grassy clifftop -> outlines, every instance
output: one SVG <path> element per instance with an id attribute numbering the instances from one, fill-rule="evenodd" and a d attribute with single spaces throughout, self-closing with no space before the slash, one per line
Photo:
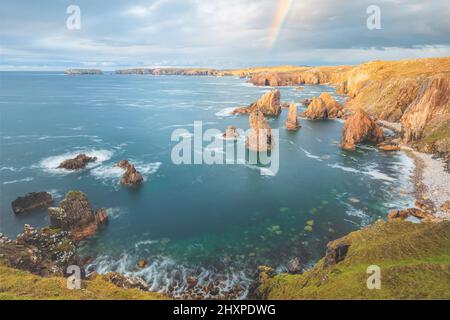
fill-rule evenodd
<path id="1" fill-rule="evenodd" d="M 160 294 L 156 293 L 146 292 L 136 289 L 126 289 L 120 288 L 105 280 L 103 276 L 96 276 L 93 280 L 83 281 L 83 288 L 80 290 L 71 290 L 67 289 L 66 279 L 61 277 L 42 277 L 23 271 L 11 268 L 0 264 L 0 300 L 13 300 L 22 299 L 45 300 L 161 300 L 167 298 Z"/>
<path id="2" fill-rule="evenodd" d="M 259 289 L 261 294 L 269 299 L 439 299 L 443 298 L 450 299 L 450 222 L 430 223 L 415 224 L 403 221 L 392 221 L 386 222 L 380 221 L 362 230 L 354 232 L 331 243 L 331 247 L 336 247 L 343 244 L 350 245 L 344 260 L 334 265 L 326 266 L 326 258 L 319 261 L 314 268 L 301 275 L 292 275 L 282 274 L 274 277 L 265 279 Z M 366 272 L 369 265 L 378 265 L 381 269 L 381 290 L 368 290 L 366 283 L 369 276 Z"/>

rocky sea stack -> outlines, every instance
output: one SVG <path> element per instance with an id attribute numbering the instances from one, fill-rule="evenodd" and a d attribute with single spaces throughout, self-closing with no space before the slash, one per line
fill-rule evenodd
<path id="1" fill-rule="evenodd" d="M 355 150 L 357 144 L 361 142 L 379 143 L 384 140 L 384 135 L 383 131 L 365 112 L 358 108 L 346 121 L 344 126 L 342 142 L 341 147 L 346 150 Z"/>
<path id="2" fill-rule="evenodd" d="M 306 106 L 308 104 L 308 109 L 302 113 L 302 116 L 312 120 L 320 119 L 337 118 L 342 116 L 343 107 L 338 103 L 335 100 L 329 93 L 325 92 L 318 97 L 314 97 L 311 101 L 304 101 Z"/>
<path id="3" fill-rule="evenodd" d="M 108 219 L 107 212 L 103 209 L 93 210 L 85 194 L 79 191 L 71 191 L 66 195 L 65 199 L 61 201 L 59 207 L 51 207 L 48 209 L 50 218 L 51 227 L 66 231 L 70 231 L 74 239 L 80 240 L 95 234 L 100 226 L 104 224 Z"/>
<path id="4" fill-rule="evenodd" d="M 235 126 L 229 125 L 231 126 L 228 126 L 225 133 L 223 134 L 223 138 L 231 140 L 235 140 L 239 138 L 240 136 L 240 135 L 237 131 Z"/>
<path id="5" fill-rule="evenodd" d="M 17 198 L 12 202 L 12 209 L 15 214 L 21 214 L 29 211 L 47 208 L 53 204 L 53 200 L 52 195 L 46 192 L 32 192 Z"/>
<path id="6" fill-rule="evenodd" d="M 300 127 L 299 121 L 297 115 L 297 106 L 294 104 L 290 104 L 289 109 L 287 120 L 285 121 L 285 125 L 286 129 L 294 131 L 298 130 L 301 126 Z"/>
<path id="7" fill-rule="evenodd" d="M 64 160 L 58 167 L 59 169 L 74 170 L 80 170 L 85 168 L 87 164 L 91 162 L 94 162 L 98 159 L 95 157 L 90 157 L 85 154 L 80 154 L 75 157 L 76 158 Z"/>
<path id="8" fill-rule="evenodd" d="M 250 114 L 249 120 L 250 126 L 250 132 L 247 137 L 246 145 L 249 150 L 257 152 L 266 152 L 271 150 L 272 146 L 272 142 L 271 129 L 268 124 L 266 119 L 261 111 L 255 111 Z"/>
<path id="9" fill-rule="evenodd" d="M 143 177 L 128 160 L 121 160 L 115 165 L 118 167 L 124 170 L 125 170 L 125 172 L 122 177 L 121 180 L 121 184 L 127 186 L 131 186 L 131 187 L 140 185 L 143 181 Z"/>
<path id="10" fill-rule="evenodd" d="M 236 109 L 233 112 L 233 114 L 248 114 L 252 112 L 257 110 L 262 112 L 266 116 L 270 116 L 277 117 L 281 113 L 280 90 L 273 90 L 266 93 L 257 101 L 251 104 L 250 106 Z"/>

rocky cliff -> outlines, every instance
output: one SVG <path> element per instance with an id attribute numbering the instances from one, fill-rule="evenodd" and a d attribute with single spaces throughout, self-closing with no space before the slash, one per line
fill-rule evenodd
<path id="1" fill-rule="evenodd" d="M 437 223 L 426 222 L 418 224 L 410 222 L 397 220 L 385 222 L 380 220 L 376 223 L 332 242 L 328 244 L 324 257 L 311 269 L 299 275 L 291 274 L 282 274 L 275 276 L 266 272 L 260 273 L 261 284 L 258 292 L 266 299 L 445 299 L 450 299 L 450 282 L 442 279 L 450 279 L 450 258 L 448 250 L 450 246 L 450 221 L 445 221 Z M 379 266 L 381 274 L 381 289 L 368 290 L 367 281 L 370 275 L 367 273 L 368 267 L 374 265 Z"/>
<path id="2" fill-rule="evenodd" d="M 403 141 L 421 151 L 433 153 L 450 153 L 450 147 L 450 57 L 421 59 L 394 61 L 374 61 L 352 67 L 347 66 L 331 67 L 301 67 L 279 70 L 269 70 L 253 73 L 250 82 L 256 85 L 265 86 L 276 86 L 310 84 L 329 84 L 334 85 L 339 93 L 346 94 L 350 97 L 345 107 L 356 109 L 361 108 L 377 120 L 384 120 L 392 122 L 402 122 L 402 137 Z"/>
<path id="3" fill-rule="evenodd" d="M 233 114 L 248 114 L 254 111 L 258 111 L 262 112 L 266 116 L 278 117 L 281 112 L 280 91 L 278 90 L 271 90 L 260 97 L 257 101 L 253 103 L 248 107 L 238 108 L 233 111 Z"/>

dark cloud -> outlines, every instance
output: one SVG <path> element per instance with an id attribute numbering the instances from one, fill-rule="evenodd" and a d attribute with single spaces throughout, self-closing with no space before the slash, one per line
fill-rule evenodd
<path id="1" fill-rule="evenodd" d="M 95 65 L 111 68 L 128 65 L 206 65 L 218 67 L 229 67 L 249 65 L 290 63 L 295 64 L 353 63 L 373 59 L 393 59 L 407 57 L 450 55 L 450 2 L 446 0 L 419 1 L 415 0 L 339 0 L 293 0 L 278 37 L 274 39 L 273 24 L 280 0 L 176 0 L 90 1 L 86 0 L 56 1 L 49 0 L 25 1 L 2 0 L 0 4 L 0 41 L 2 53 L 1 66 L 53 66 L 57 67 Z M 65 24 L 67 17 L 66 8 L 73 3 L 81 7 L 82 21 L 81 30 L 67 30 Z M 381 30 L 369 30 L 366 26 L 367 15 L 366 10 L 369 5 L 378 5 L 381 10 Z"/>

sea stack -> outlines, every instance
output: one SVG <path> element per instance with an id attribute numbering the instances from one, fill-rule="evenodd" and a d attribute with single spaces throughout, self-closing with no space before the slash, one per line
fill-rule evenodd
<path id="1" fill-rule="evenodd" d="M 133 165 L 127 160 L 120 160 L 116 166 L 121 168 L 125 170 L 125 172 L 122 177 L 121 180 L 121 184 L 127 186 L 131 186 L 131 187 L 140 185 L 143 181 L 143 177 L 141 173 L 136 170 L 134 165 Z"/>
<path id="2" fill-rule="evenodd" d="M 108 219 L 107 212 L 103 209 L 93 210 L 85 194 L 79 191 L 70 191 L 60 203 L 59 207 L 52 207 L 48 208 L 51 226 L 53 228 L 57 228 L 66 231 L 70 231 L 74 239 L 78 241 L 95 234 L 99 227 L 105 223 Z"/>
<path id="3" fill-rule="evenodd" d="M 15 214 L 21 214 L 29 211 L 47 208 L 52 205 L 53 201 L 52 195 L 46 192 L 32 192 L 23 196 L 17 197 L 12 203 L 12 209 Z"/>
<path id="4" fill-rule="evenodd" d="M 297 113 L 297 107 L 293 102 L 289 107 L 288 116 L 286 121 L 285 124 L 286 129 L 294 131 L 298 130 L 301 127 L 298 120 Z"/>
<path id="5" fill-rule="evenodd" d="M 250 131 L 247 137 L 246 145 L 249 150 L 257 152 L 266 152 L 271 150 L 272 146 L 272 142 L 271 129 L 267 122 L 267 121 L 262 112 L 257 110 L 251 113 L 249 119 L 250 127 Z"/>
<path id="6" fill-rule="evenodd" d="M 335 100 L 329 93 L 325 92 L 318 97 L 314 97 L 308 105 L 308 109 L 302 113 L 302 116 L 312 120 L 321 119 L 336 118 L 342 116 L 342 106 L 338 103 Z M 308 100 L 304 102 L 309 102 Z"/>
<path id="7" fill-rule="evenodd" d="M 223 138 L 231 140 L 235 140 L 239 138 L 240 136 L 238 132 L 236 131 L 236 127 L 231 125 L 227 127 L 226 132 L 223 134 Z"/>
<path id="8" fill-rule="evenodd" d="M 278 117 L 281 112 L 280 90 L 271 90 L 263 95 L 260 99 L 250 105 L 251 106 L 235 109 L 232 114 L 247 114 L 251 113 L 256 110 L 260 111 L 266 116 Z"/>
<path id="9" fill-rule="evenodd" d="M 384 134 L 382 129 L 361 109 L 357 109 L 345 122 L 341 147 L 346 150 L 355 150 L 357 144 L 361 142 L 379 143 L 384 140 Z"/>

